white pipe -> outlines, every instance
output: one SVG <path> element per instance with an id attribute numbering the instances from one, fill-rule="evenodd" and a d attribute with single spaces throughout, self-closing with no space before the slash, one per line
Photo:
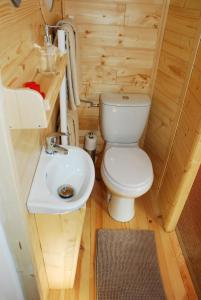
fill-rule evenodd
<path id="1" fill-rule="evenodd" d="M 60 124 L 61 132 L 68 134 L 68 129 L 67 110 L 67 104 L 68 106 L 67 97 L 67 86 L 66 71 L 61 85 L 60 92 Z M 66 53 L 65 36 L 65 31 L 63 30 L 59 30 L 57 31 L 58 35 L 58 47 L 61 53 L 64 54 Z M 68 144 L 68 137 L 66 136 L 62 136 L 61 141 L 64 146 Z"/>

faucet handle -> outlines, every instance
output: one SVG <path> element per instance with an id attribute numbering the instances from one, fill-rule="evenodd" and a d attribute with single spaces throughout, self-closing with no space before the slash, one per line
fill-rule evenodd
<path id="1" fill-rule="evenodd" d="M 68 134 L 61 132 L 52 132 L 54 133 L 49 133 L 46 137 L 46 152 L 48 153 L 52 153 L 52 149 L 51 147 L 57 144 L 61 144 L 61 142 L 57 142 L 59 141 L 57 140 L 63 136 L 68 136 Z"/>
<path id="2" fill-rule="evenodd" d="M 49 133 L 46 137 L 46 143 L 54 143 L 52 144 L 56 143 L 56 140 L 62 136 L 68 136 L 68 134 L 61 132 L 52 132 L 54 133 Z"/>

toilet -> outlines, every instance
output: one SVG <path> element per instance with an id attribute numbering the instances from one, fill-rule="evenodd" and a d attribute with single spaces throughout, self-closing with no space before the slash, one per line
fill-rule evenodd
<path id="1" fill-rule="evenodd" d="M 100 126 L 102 136 L 106 143 L 104 154 L 101 165 L 101 176 L 108 190 L 108 194 L 107 198 L 108 204 L 108 210 L 111 217 L 117 221 L 126 222 L 131 220 L 135 214 L 134 203 L 136 198 L 144 194 L 150 189 L 153 182 L 153 170 L 151 161 L 146 153 L 139 146 L 139 141 L 142 135 L 148 118 L 151 102 L 148 95 L 138 94 L 111 94 L 101 94 L 100 101 Z"/>

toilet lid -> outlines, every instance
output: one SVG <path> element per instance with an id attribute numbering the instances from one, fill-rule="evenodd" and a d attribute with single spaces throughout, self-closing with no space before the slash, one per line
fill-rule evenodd
<path id="1" fill-rule="evenodd" d="M 106 152 L 104 158 L 104 165 L 107 172 L 111 178 L 115 181 L 120 184 L 128 187 L 141 186 L 149 182 L 153 179 L 153 171 L 151 162 L 148 156 L 144 151 L 139 148 L 132 148 L 110 147 Z"/>

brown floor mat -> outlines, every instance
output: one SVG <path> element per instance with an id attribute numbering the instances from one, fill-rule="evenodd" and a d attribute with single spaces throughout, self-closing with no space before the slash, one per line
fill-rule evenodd
<path id="1" fill-rule="evenodd" d="M 104 230 L 100 229 L 97 234 L 97 245 L 96 270 L 97 300 L 158 300 L 166 299 L 165 296 L 161 279 L 157 258 L 156 247 L 155 243 L 154 232 L 143 230 Z"/>

